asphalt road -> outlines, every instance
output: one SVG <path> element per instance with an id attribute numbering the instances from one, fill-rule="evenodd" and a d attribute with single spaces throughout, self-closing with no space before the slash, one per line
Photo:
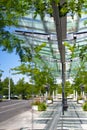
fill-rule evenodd
<path id="1" fill-rule="evenodd" d="M 32 101 L 28 100 L 9 100 L 1 102 L 0 103 L 0 122 L 4 121 L 14 116 L 29 110 L 30 108 L 30 102 Z"/>

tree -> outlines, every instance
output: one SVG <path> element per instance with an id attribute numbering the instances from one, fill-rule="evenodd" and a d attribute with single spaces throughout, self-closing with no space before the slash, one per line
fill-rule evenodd
<path id="1" fill-rule="evenodd" d="M 82 70 L 82 67 L 78 69 L 77 74 L 74 80 L 74 88 L 78 93 L 80 96 L 81 92 L 82 90 L 83 92 L 82 87 L 84 87 L 84 91 L 86 94 L 87 90 L 87 77 L 86 79 L 87 75 L 87 72 L 85 66 Z"/>
<path id="2" fill-rule="evenodd" d="M 8 95 L 8 91 L 9 79 L 7 76 L 2 83 L 3 91 L 3 95 L 9 96 Z"/>
<path id="3" fill-rule="evenodd" d="M 1 69 L 0 72 L 0 94 L 2 94 L 2 83 L 1 79 L 3 71 Z"/>
<path id="4" fill-rule="evenodd" d="M 39 68 L 38 70 L 36 69 L 36 70 L 34 70 L 33 80 L 34 80 L 35 85 L 38 91 L 38 94 L 40 94 L 40 95 L 42 94 L 43 95 L 47 91 L 45 86 L 46 86 L 50 88 L 47 88 L 49 90 L 49 92 L 51 92 L 52 93 L 52 90 L 53 90 L 54 79 L 50 69 L 51 69 L 45 66 L 45 67 L 43 67 L 43 69 L 41 70 Z M 37 70 L 37 71 L 36 71 Z"/>
<path id="5" fill-rule="evenodd" d="M 46 92 L 44 85 L 49 84 L 50 86 L 50 91 L 52 91 L 54 82 L 53 74 L 52 76 L 51 72 L 50 68 L 49 68 L 46 66 L 43 67 L 43 69 L 39 68 L 35 66 L 31 67 L 33 66 L 30 66 L 30 63 L 25 64 L 27 63 L 23 64 L 20 66 L 13 69 L 13 70 L 18 71 L 15 73 L 20 73 L 26 75 L 28 75 L 30 79 L 30 81 L 34 89 L 33 88 L 33 93 L 36 94 L 40 94 L 38 95 L 43 94 L 44 94 L 45 90 Z M 28 87 L 27 89 L 29 90 Z"/>
<path id="6" fill-rule="evenodd" d="M 18 25 L 20 17 L 24 16 L 27 12 L 27 9 L 28 11 L 30 5 L 28 4 L 32 3 L 27 0 L 19 0 L 21 1 L 14 0 L 16 1 L 12 0 L 7 1 L 5 0 L 1 0 L 0 3 L 0 46 L 2 49 L 2 51 L 6 51 L 10 53 L 13 52 L 14 49 L 18 55 L 19 53 L 20 58 L 23 51 L 21 45 L 22 44 L 24 43 L 23 40 L 20 39 L 14 35 L 13 34 L 13 28 L 18 27 Z"/>
<path id="7" fill-rule="evenodd" d="M 68 12 L 71 13 L 72 17 L 76 12 L 79 16 L 81 16 L 81 12 L 82 8 L 85 8 L 85 12 L 86 12 L 87 2 L 84 0 L 80 0 L 75 2 L 74 0 L 56 0 L 38 0 L 40 1 L 36 0 L 31 1 L 25 0 L 16 1 L 12 0 L 7 1 L 5 0 L 1 0 L 0 3 L 0 40 L 1 46 L 5 47 L 2 49 L 4 50 L 8 50 L 10 52 L 14 49 L 16 48 L 16 51 L 19 52 L 20 52 L 21 48 L 20 44 L 17 42 L 19 42 L 17 37 L 13 36 L 12 33 L 5 29 L 5 28 L 11 26 L 9 27 L 18 26 L 19 18 L 30 12 L 32 8 L 32 5 L 35 10 L 34 13 L 34 17 L 36 17 L 38 13 L 44 21 L 44 19 L 46 13 L 51 15 L 49 16 L 54 16 L 55 22 L 56 24 L 56 29 L 57 27 L 57 17 L 55 17 L 56 15 L 57 16 L 59 12 L 59 15 L 59 17 L 61 17 L 65 16 Z M 60 11 L 58 12 L 58 9 Z M 54 13 L 58 13 L 57 14 L 56 14 Z M 10 12 L 12 13 L 9 13 Z M 57 32 L 57 29 L 56 30 Z"/>
<path id="8" fill-rule="evenodd" d="M 12 52 L 13 49 L 16 49 L 16 51 L 19 55 L 21 59 L 23 55 L 22 54 L 24 52 L 21 46 L 21 42 L 22 44 L 23 42 L 13 35 L 12 36 L 12 32 L 10 32 L 4 28 L 9 27 L 18 26 L 19 19 L 26 14 L 31 12 L 32 8 L 34 9 L 34 19 L 38 14 L 40 15 L 42 20 L 44 20 L 44 18 L 45 14 L 49 14 L 49 15 L 54 17 L 54 21 L 55 21 L 57 35 L 58 45 L 61 57 L 61 60 L 63 60 L 62 58 L 64 57 L 61 51 L 61 49 L 63 49 L 64 48 L 61 42 L 62 42 L 62 36 L 61 31 L 62 33 L 60 26 L 61 18 L 65 16 L 69 12 L 73 17 L 74 13 L 76 13 L 80 16 L 81 16 L 81 12 L 82 8 L 84 8 L 86 9 L 87 4 L 87 2 L 84 0 L 80 0 L 75 2 L 74 0 L 46 0 L 38 0 L 40 1 L 36 0 L 31 1 L 25 0 L 19 1 L 9 0 L 9 2 L 6 2 L 6 0 L 1 0 L 0 17 L 1 17 L 0 22 L 0 41 L 2 47 L 3 45 L 3 50 L 9 50 L 7 51 Z M 60 33 L 58 32 L 60 29 Z M 86 11 L 85 9 L 85 13 Z M 12 13 L 9 13 L 10 12 Z"/>
<path id="9" fill-rule="evenodd" d="M 9 79 L 7 76 L 2 82 L 2 94 L 8 96 L 8 91 Z M 11 95 L 10 96 L 14 94 L 14 92 L 15 86 L 13 81 L 11 77 L 10 82 L 10 91 Z"/>
<path id="10" fill-rule="evenodd" d="M 30 86 L 29 85 L 27 82 L 26 84 L 23 77 L 22 79 L 20 79 L 17 83 L 15 87 L 15 95 L 16 93 L 19 97 L 19 95 L 23 98 L 21 99 L 26 99 L 27 94 L 28 96 Z"/>
<path id="11" fill-rule="evenodd" d="M 2 92 L 3 89 L 1 79 L 0 82 L 0 95 L 4 94 Z"/>
<path id="12" fill-rule="evenodd" d="M 66 81 L 65 84 L 65 97 L 66 97 L 73 93 L 73 89 L 71 83 L 68 81 Z"/>
<path id="13" fill-rule="evenodd" d="M 33 55 L 32 53 L 32 49 L 31 45 L 30 48 L 29 48 L 25 46 L 23 47 L 24 49 L 24 55 L 22 55 L 22 59 L 20 60 L 22 60 L 22 64 L 19 66 L 12 69 L 13 70 L 15 70 L 15 75 L 16 73 L 18 74 L 22 73 L 21 74 L 29 76 L 31 80 L 31 81 L 33 85 L 33 81 L 36 86 L 37 83 L 37 86 L 40 87 L 44 84 L 46 83 L 46 78 L 43 77 L 46 77 L 48 73 L 45 72 L 48 71 L 44 69 L 47 69 L 43 67 L 46 66 L 46 65 L 41 57 L 40 58 L 39 51 L 47 44 L 43 43 L 40 45 L 38 45 L 33 48 Z M 36 64 L 36 60 L 40 61 L 40 64 L 43 63 L 43 66 L 39 66 L 39 65 L 38 61 Z M 38 89 L 38 92 L 36 88 L 33 90 L 37 91 L 38 94 L 39 88 Z M 50 78 L 49 79 L 50 81 Z"/>

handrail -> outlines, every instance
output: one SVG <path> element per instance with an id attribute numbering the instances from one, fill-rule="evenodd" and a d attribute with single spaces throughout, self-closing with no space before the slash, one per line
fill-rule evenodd
<path id="1" fill-rule="evenodd" d="M 62 112 L 62 106 L 58 106 L 59 104 L 57 104 L 56 109 L 53 114 L 52 120 L 49 120 L 49 122 L 47 124 L 45 128 L 45 130 L 55 130 L 57 128 L 57 124 L 59 119 L 60 119 L 60 116 Z M 60 107 L 59 109 L 58 107 Z M 58 108 L 58 109 L 57 108 Z"/>

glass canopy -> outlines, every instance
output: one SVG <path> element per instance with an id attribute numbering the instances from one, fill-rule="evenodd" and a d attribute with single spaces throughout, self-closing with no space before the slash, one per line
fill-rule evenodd
<path id="1" fill-rule="evenodd" d="M 26 16 L 19 19 L 19 28 L 16 28 L 15 31 L 16 35 L 25 40 L 26 43 L 30 44 L 34 45 L 32 46 L 43 44 L 41 43 L 46 43 L 46 46 L 42 48 L 42 50 L 38 53 L 40 54 L 42 59 L 44 60 L 45 64 L 48 64 L 50 68 L 54 69 L 53 70 L 54 78 L 55 76 L 57 80 L 61 79 L 61 67 L 60 56 L 58 48 L 58 44 L 56 36 L 55 26 L 53 18 L 48 15 L 45 16 L 44 21 L 42 21 L 39 15 L 34 19 L 33 20 L 33 15 L 31 12 L 31 14 Z M 82 18 L 80 18 L 75 15 L 73 19 L 72 18 L 69 13 L 67 16 L 67 36 L 67 38 L 62 42 L 68 42 L 72 47 L 75 43 L 76 46 L 80 45 L 80 46 L 84 44 L 84 45 L 87 44 L 86 39 L 87 41 L 87 32 L 86 34 L 87 25 L 84 24 L 85 19 L 87 19 L 87 16 L 83 14 L 82 13 Z M 74 58 L 72 62 L 71 58 L 71 54 L 70 50 L 66 47 L 65 46 L 66 50 L 65 52 L 66 62 L 66 79 L 71 79 L 75 72 L 74 69 L 79 63 L 79 59 L 77 63 L 78 55 L 78 50 L 76 50 L 75 54 L 76 52 L 77 57 Z M 39 60 L 35 59 L 34 59 L 37 64 L 37 61 L 40 66 L 41 66 L 41 62 Z M 75 39 L 74 37 L 75 35 Z"/>

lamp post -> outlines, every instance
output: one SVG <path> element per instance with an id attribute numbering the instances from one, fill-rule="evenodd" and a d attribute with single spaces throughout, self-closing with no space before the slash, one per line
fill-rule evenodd
<path id="1" fill-rule="evenodd" d="M 8 100 L 10 100 L 10 69 L 9 71 L 9 79 L 8 90 Z"/>
<path id="2" fill-rule="evenodd" d="M 50 86 L 51 85 L 47 84 L 45 85 L 46 95 L 46 102 L 47 104 L 48 97 L 48 93 Z"/>
<path id="3" fill-rule="evenodd" d="M 80 86 L 81 91 L 81 95 L 84 96 L 84 85 L 82 83 Z"/>

